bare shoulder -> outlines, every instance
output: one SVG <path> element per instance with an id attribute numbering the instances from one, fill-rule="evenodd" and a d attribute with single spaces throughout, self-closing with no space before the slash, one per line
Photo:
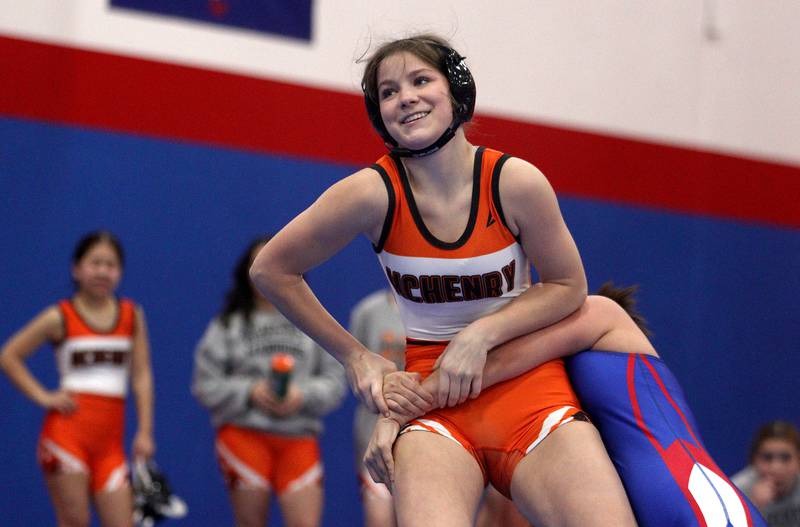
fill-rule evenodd
<path id="1" fill-rule="evenodd" d="M 24 334 L 38 342 L 50 341 L 53 342 L 60 341 L 64 336 L 64 324 L 62 312 L 57 305 L 50 305 L 37 314 L 19 333 Z"/>
<path id="2" fill-rule="evenodd" d="M 521 226 L 532 221 L 539 222 L 544 221 L 558 211 L 557 201 L 553 189 L 545 175 L 534 165 L 524 160 L 512 157 L 504 165 L 501 174 L 499 184 L 499 196 L 506 220 L 512 231 L 517 234 Z"/>
<path id="3" fill-rule="evenodd" d="M 346 194 L 352 199 L 357 202 L 366 205 L 373 204 L 388 203 L 386 186 L 380 175 L 375 169 L 367 167 L 360 170 L 340 180 L 331 187 L 329 191 Z"/>
<path id="4" fill-rule="evenodd" d="M 500 188 L 501 194 L 506 190 L 509 195 L 521 192 L 540 192 L 551 188 L 546 176 L 534 165 L 529 162 L 519 158 L 512 157 L 503 165 L 502 174 L 500 180 Z"/>
<path id="5" fill-rule="evenodd" d="M 388 207 L 389 199 L 386 185 L 378 172 L 371 168 L 364 168 L 338 181 L 324 192 L 318 201 L 316 205 L 334 208 L 357 224 L 357 230 L 363 232 L 374 241 L 379 236 Z"/>
<path id="6" fill-rule="evenodd" d="M 37 318 L 41 318 L 42 327 L 48 339 L 54 341 L 62 339 L 64 335 L 64 326 L 63 315 L 57 305 L 51 305 L 44 309 Z"/>
<path id="7" fill-rule="evenodd" d="M 141 304 L 134 302 L 133 304 L 134 312 L 135 316 L 140 320 L 145 318 L 145 313 L 144 309 L 141 305 Z"/>

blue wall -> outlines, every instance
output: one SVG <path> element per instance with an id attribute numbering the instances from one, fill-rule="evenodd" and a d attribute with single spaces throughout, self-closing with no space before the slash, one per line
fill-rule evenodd
<path id="1" fill-rule="evenodd" d="M 190 516 L 185 525 L 225 525 L 233 523 L 213 454 L 212 431 L 206 414 L 189 395 L 193 348 L 230 283 L 230 271 L 244 245 L 257 233 L 276 231 L 333 182 L 356 168 L 10 119 L 0 117 L 0 191 L 5 199 L 0 214 L 0 339 L 4 340 L 42 308 L 71 292 L 68 268 L 73 244 L 85 232 L 102 226 L 119 234 L 129 255 L 120 293 L 142 303 L 149 321 L 157 395 L 156 420 L 157 458 L 177 492 L 189 502 Z M 682 383 L 708 446 L 725 472 L 734 472 L 743 463 L 750 436 L 759 423 L 778 416 L 800 422 L 800 410 L 793 400 L 798 370 L 792 353 L 799 339 L 800 231 L 642 209 L 561 196 L 562 209 L 582 253 L 592 289 L 610 278 L 621 284 L 641 283 L 640 305 L 653 327 L 655 344 Z M 0 517 L 4 526 L 50 525 L 53 517 L 35 461 L 35 443 L 43 413 L 1 378 L 0 383 L 0 426 L 5 444 L 0 455 L 0 485 L 11 492 L 0 493 Z M 326 473 L 325 525 L 361 525 L 360 509 L 352 464 L 351 429 L 353 398 L 327 418 L 323 449 Z M 346 323 L 349 309 L 363 295 L 386 284 L 367 241 L 360 239 L 308 277 L 313 288 L 339 321 Z M 52 387 L 57 381 L 50 349 L 43 349 L 28 361 L 34 373 Z"/>

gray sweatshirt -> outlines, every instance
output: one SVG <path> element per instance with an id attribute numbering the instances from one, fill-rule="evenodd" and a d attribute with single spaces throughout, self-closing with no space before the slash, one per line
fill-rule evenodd
<path id="1" fill-rule="evenodd" d="M 236 312 L 231 317 L 226 328 L 217 317 L 211 321 L 196 349 L 192 388 L 192 393 L 210 412 L 214 427 L 231 424 L 273 433 L 292 435 L 318 435 L 322 430 L 322 416 L 335 409 L 341 403 L 346 387 L 344 369 L 338 362 L 276 311 L 253 311 L 249 326 L 244 325 L 244 317 Z M 279 352 L 291 354 L 296 361 L 290 379 L 303 393 L 303 405 L 296 414 L 284 417 L 272 416 L 250 404 L 249 397 L 253 384 L 260 379 L 269 379 L 272 355 Z"/>

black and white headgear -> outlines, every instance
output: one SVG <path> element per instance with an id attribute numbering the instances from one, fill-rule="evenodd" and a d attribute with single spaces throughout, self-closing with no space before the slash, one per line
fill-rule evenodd
<path id="1" fill-rule="evenodd" d="M 372 124 L 392 153 L 401 157 L 424 157 L 437 151 L 453 138 L 458 127 L 471 120 L 474 112 L 476 96 L 476 88 L 473 76 L 464 62 L 465 58 L 452 48 L 435 41 L 428 42 L 440 52 L 440 62 L 437 67 L 445 76 L 448 81 L 453 102 L 453 120 L 450 125 L 437 140 L 430 145 L 421 149 L 410 149 L 399 147 L 397 142 L 388 132 L 381 116 L 379 102 L 368 93 L 366 84 L 362 84 L 362 89 L 364 93 L 367 113 Z"/>

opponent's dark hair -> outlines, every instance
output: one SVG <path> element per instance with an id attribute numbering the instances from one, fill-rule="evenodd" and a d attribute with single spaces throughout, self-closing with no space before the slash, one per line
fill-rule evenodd
<path id="1" fill-rule="evenodd" d="M 233 284 L 227 293 L 223 307 L 218 316 L 223 325 L 227 327 L 231 316 L 238 311 L 243 315 L 246 325 L 249 325 L 251 315 L 255 308 L 255 290 L 248 273 L 253 261 L 253 252 L 255 248 L 266 243 L 271 239 L 270 234 L 257 238 L 250 242 L 239 258 L 232 272 Z"/>
<path id="2" fill-rule="evenodd" d="M 114 250 L 118 258 L 121 267 L 124 267 L 124 251 L 120 241 L 114 234 L 107 230 L 97 230 L 85 234 L 76 244 L 74 248 L 71 261 L 73 265 L 77 265 L 92 247 L 100 243 L 108 243 Z"/>
<path id="3" fill-rule="evenodd" d="M 786 421 L 776 420 L 763 425 L 757 430 L 750 448 L 749 457 L 750 463 L 754 462 L 757 454 L 764 442 L 771 439 L 778 439 L 786 441 L 794 446 L 796 453 L 800 456 L 800 432 L 794 424 Z"/>
<path id="4" fill-rule="evenodd" d="M 595 294 L 609 298 L 621 306 L 646 336 L 651 336 L 652 334 L 647 325 L 647 321 L 638 311 L 636 306 L 637 302 L 635 296 L 639 289 L 638 285 L 634 285 L 627 287 L 615 286 L 612 281 L 607 281 L 599 288 Z"/>
<path id="5" fill-rule="evenodd" d="M 422 34 L 396 40 L 381 45 L 369 58 L 362 77 L 362 89 L 364 93 L 366 110 L 371 123 L 387 145 L 393 146 L 392 152 L 401 156 L 421 157 L 437 150 L 453 137 L 457 128 L 462 124 L 470 121 L 474 112 L 476 93 L 474 78 L 464 62 L 465 58 L 455 51 L 445 39 L 432 34 Z M 400 52 L 409 52 L 434 67 L 445 76 L 449 84 L 453 111 L 453 122 L 439 139 L 428 147 L 418 150 L 398 148 L 397 142 L 387 130 L 380 114 L 380 100 L 377 77 L 379 67 L 383 60 L 392 55 Z"/>

